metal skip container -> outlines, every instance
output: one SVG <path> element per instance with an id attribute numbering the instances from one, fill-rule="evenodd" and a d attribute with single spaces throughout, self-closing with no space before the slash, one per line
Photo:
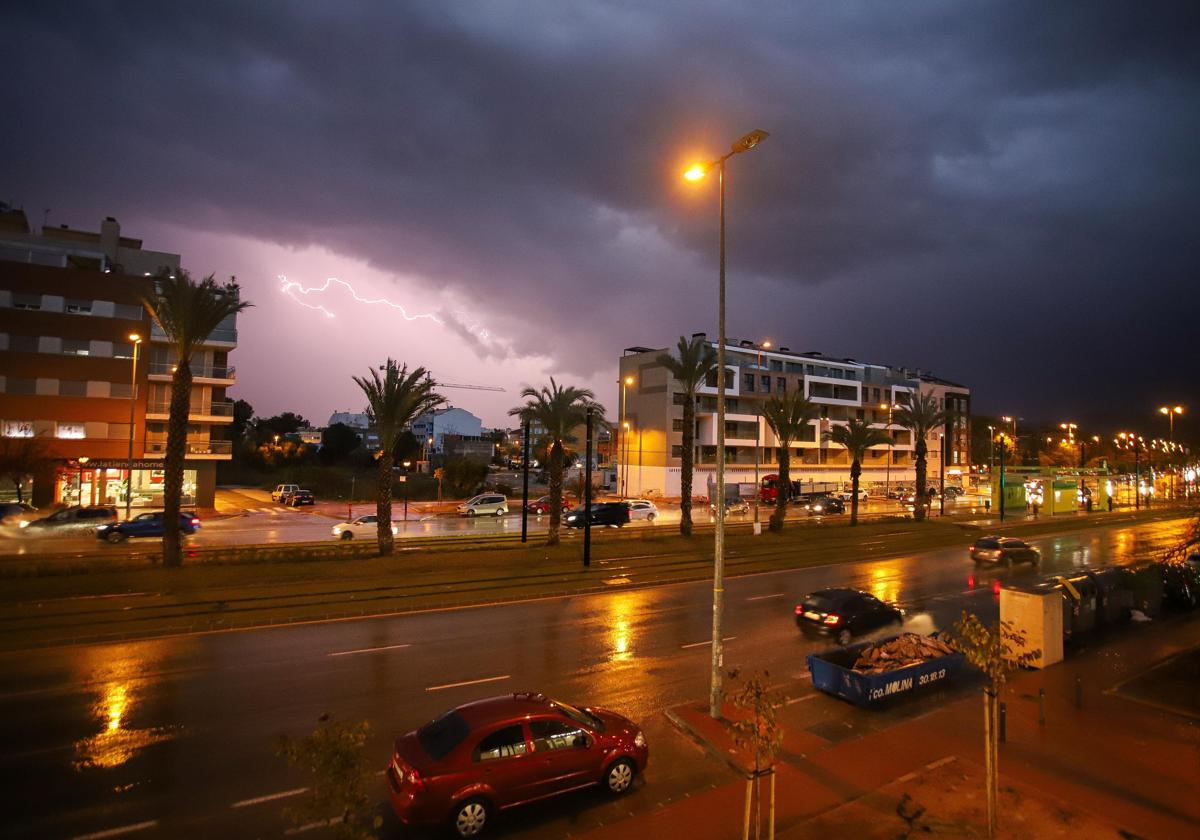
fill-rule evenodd
<path id="1" fill-rule="evenodd" d="M 806 659 L 814 687 L 864 708 L 896 696 L 911 693 L 947 680 L 960 670 L 965 660 L 964 656 L 957 652 L 946 654 L 915 664 L 879 673 L 868 674 L 854 670 L 854 664 L 867 647 L 886 644 L 901 637 L 895 637 L 809 654 Z"/>

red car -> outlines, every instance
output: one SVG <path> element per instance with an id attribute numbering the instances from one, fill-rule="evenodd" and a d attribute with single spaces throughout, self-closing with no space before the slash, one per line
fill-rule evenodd
<path id="1" fill-rule="evenodd" d="M 501 810 L 594 785 L 603 785 L 614 795 L 625 793 L 648 762 L 648 750 L 643 733 L 634 723 L 612 712 L 595 708 L 577 708 L 536 693 L 515 693 L 462 705 L 396 740 L 393 758 L 386 772 L 392 807 L 404 825 L 435 826 L 448 824 L 456 837 L 477 837 Z"/>
<path id="2" fill-rule="evenodd" d="M 527 510 L 531 513 L 541 515 L 550 513 L 550 495 L 545 495 L 529 503 Z M 571 509 L 573 505 L 565 496 L 562 501 L 562 509 L 564 512 Z"/>

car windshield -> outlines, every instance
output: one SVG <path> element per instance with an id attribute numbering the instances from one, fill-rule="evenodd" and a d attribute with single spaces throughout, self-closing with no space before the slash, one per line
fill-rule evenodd
<path id="1" fill-rule="evenodd" d="M 451 711 L 417 729 L 417 738 L 425 752 L 435 761 L 441 760 L 458 746 L 470 732 L 469 727 L 457 711 Z"/>
<path id="2" fill-rule="evenodd" d="M 567 717 L 578 724 L 585 726 L 595 731 L 604 731 L 604 724 L 599 718 L 584 710 L 578 709 L 568 704 L 556 700 L 551 703 L 556 707 Z"/>

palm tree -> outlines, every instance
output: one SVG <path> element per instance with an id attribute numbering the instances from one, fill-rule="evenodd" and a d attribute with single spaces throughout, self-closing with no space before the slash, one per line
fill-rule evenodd
<path id="1" fill-rule="evenodd" d="M 791 496 L 790 467 L 790 443 L 801 437 L 804 429 L 819 416 L 819 408 L 804 395 L 801 389 L 770 397 L 765 403 L 762 414 L 778 439 L 779 481 L 776 502 L 776 508 L 771 517 L 769 526 L 772 531 L 782 531 L 788 501 Z"/>
<path id="2" fill-rule="evenodd" d="M 377 537 L 380 556 L 391 555 L 394 545 L 391 514 L 393 475 L 396 448 L 402 434 L 415 418 L 442 405 L 446 400 L 434 392 L 435 384 L 424 367 L 417 367 L 410 374 L 406 365 L 401 366 L 389 357 L 380 376 L 379 370 L 371 369 L 369 377 L 352 377 L 366 397 L 368 416 L 378 436 L 380 447 L 377 453 Z"/>
<path id="3" fill-rule="evenodd" d="M 548 387 L 523 389 L 521 396 L 528 399 L 524 405 L 511 409 L 509 414 L 544 429 L 549 448 L 549 465 L 548 469 L 550 504 L 550 517 L 547 545 L 558 545 L 561 518 L 565 445 L 576 440 L 572 432 L 586 422 L 588 408 L 593 409 L 593 417 L 603 422 L 604 408 L 594 400 L 594 393 L 590 390 L 558 385 L 552 376 Z"/>
<path id="4" fill-rule="evenodd" d="M 915 443 L 916 471 L 914 518 L 918 521 L 923 521 L 926 515 L 928 498 L 926 492 L 927 462 L 926 457 L 928 449 L 926 439 L 934 430 L 944 425 L 946 418 L 946 412 L 938 407 L 938 402 L 931 392 L 918 392 L 912 395 L 911 401 L 895 412 L 894 421 L 911 432 Z"/>
<path id="5" fill-rule="evenodd" d="M 850 525 L 854 527 L 857 523 L 859 500 L 859 488 L 862 469 L 861 462 L 867 450 L 876 446 L 887 445 L 891 439 L 885 431 L 869 424 L 864 420 L 850 419 L 846 425 L 835 426 L 824 434 L 825 440 L 845 447 L 851 459 L 851 476 L 852 492 Z"/>
<path id="6" fill-rule="evenodd" d="M 240 299 L 240 290 L 234 278 L 225 284 L 218 284 L 211 275 L 196 283 L 184 269 L 171 273 L 165 270 L 155 278 L 153 289 L 142 298 L 145 307 L 172 346 L 176 360 L 172 381 L 164 468 L 163 561 L 165 566 L 179 566 L 182 562 L 179 522 L 191 392 L 193 378 L 190 365 L 193 354 L 223 322 L 252 305 Z"/>
<path id="7" fill-rule="evenodd" d="M 657 359 L 658 363 L 667 369 L 680 385 L 683 397 L 681 488 L 681 510 L 680 531 L 683 536 L 690 536 L 692 532 L 692 487 L 694 466 L 695 412 L 696 390 L 716 365 L 716 353 L 700 335 L 690 339 L 680 336 L 677 346 L 677 356 L 661 353 Z"/>

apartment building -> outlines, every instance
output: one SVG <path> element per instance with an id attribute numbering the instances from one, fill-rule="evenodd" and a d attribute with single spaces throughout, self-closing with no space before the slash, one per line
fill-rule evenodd
<path id="1" fill-rule="evenodd" d="M 62 226 L 33 232 L 23 211 L 0 207 L 0 436 L 27 439 L 43 457 L 33 477 L 32 502 L 41 508 L 58 504 L 125 504 L 127 488 L 132 507 L 158 507 L 162 505 L 163 472 L 171 374 L 177 361 L 163 335 L 140 303 L 159 269 L 179 270 L 180 255 L 144 249 L 141 240 L 122 236 L 116 219 L 106 218 L 97 233 Z M 205 508 L 213 507 L 216 461 L 232 457 L 226 428 L 232 421 L 232 405 L 225 394 L 236 378 L 227 356 L 236 345 L 236 319 L 229 318 L 191 360 L 194 376 L 184 481 L 184 504 Z"/>
<path id="2" fill-rule="evenodd" d="M 916 391 L 932 393 L 948 414 L 947 423 L 926 441 L 928 474 L 933 482 L 945 474 L 949 482 L 958 483 L 969 473 L 970 389 L 923 371 L 824 356 L 818 352 L 792 352 L 788 347 L 762 348 L 750 341 L 728 341 L 726 347 L 725 482 L 753 484 L 757 449 L 759 480 L 778 471 L 778 440 L 762 417 L 762 406 L 772 395 L 800 390 L 820 408 L 820 416 L 791 447 L 790 476 L 820 490 L 848 485 L 850 462 L 844 449 L 823 440 L 826 431 L 855 417 L 889 430 L 893 443 L 871 450 L 863 464 L 862 486 L 882 490 L 887 484 L 912 486 L 915 479 L 915 443 L 910 432 L 893 422 L 895 407 L 906 403 Z M 671 348 L 630 347 L 619 360 L 619 382 L 629 381 L 614 421 L 619 480 L 626 495 L 662 494 L 676 497 L 680 491 L 684 393 L 657 358 Z M 716 415 L 717 390 L 715 370 L 696 395 L 695 493 L 702 495 L 715 474 L 717 442 Z"/>

